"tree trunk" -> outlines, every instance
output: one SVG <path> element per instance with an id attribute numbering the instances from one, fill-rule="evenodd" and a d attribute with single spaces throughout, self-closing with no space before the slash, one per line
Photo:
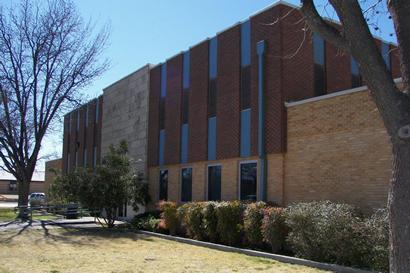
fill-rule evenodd
<path id="1" fill-rule="evenodd" d="M 410 186 L 410 143 L 403 143 L 397 144 L 393 143 L 393 168 L 392 181 L 389 196 L 390 226 L 390 273 L 410 273 Z"/>
<path id="2" fill-rule="evenodd" d="M 19 218 L 23 220 L 27 220 L 28 219 L 28 215 L 26 207 L 28 206 L 28 200 L 30 184 L 30 180 L 29 180 L 21 179 L 23 180 L 18 180 L 18 201 L 19 211 L 18 218 Z"/>

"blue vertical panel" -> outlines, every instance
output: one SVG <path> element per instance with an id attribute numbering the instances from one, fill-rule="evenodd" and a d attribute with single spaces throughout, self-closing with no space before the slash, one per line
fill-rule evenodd
<path id="1" fill-rule="evenodd" d="M 183 89 L 185 89 L 189 88 L 190 84 L 190 53 L 189 51 L 185 51 L 183 55 Z"/>
<path id="2" fill-rule="evenodd" d="M 165 139 L 165 131 L 163 128 L 161 131 L 160 129 L 159 142 L 159 165 L 163 165 L 164 163 L 164 157 Z"/>
<path id="3" fill-rule="evenodd" d="M 167 74 L 167 66 L 165 62 L 161 67 L 161 98 L 164 98 L 166 95 L 166 90 Z"/>
<path id="4" fill-rule="evenodd" d="M 208 119 L 208 160 L 215 160 L 216 158 L 216 117 L 212 117 Z"/>
<path id="5" fill-rule="evenodd" d="M 218 55 L 217 48 L 218 48 L 217 37 L 215 37 L 211 39 L 209 43 L 209 75 L 210 79 L 215 79 L 217 76 L 217 53 Z"/>
<path id="6" fill-rule="evenodd" d="M 181 128 L 181 163 L 187 163 L 188 161 L 188 139 L 189 125 L 187 124 L 183 124 Z"/>
<path id="7" fill-rule="evenodd" d="M 315 64 L 324 65 L 325 63 L 325 43 L 323 38 L 318 34 L 314 33 L 313 36 L 313 40 L 314 58 L 314 62 Z"/>
<path id="8" fill-rule="evenodd" d="M 360 72 L 359 71 L 358 63 L 356 61 L 352 56 L 351 59 L 351 74 L 357 76 L 358 76 Z"/>
<path id="9" fill-rule="evenodd" d="M 381 50 L 382 56 L 384 60 L 388 70 L 391 70 L 390 50 L 390 45 L 388 43 L 382 42 L 381 46 Z"/>
<path id="10" fill-rule="evenodd" d="M 240 156 L 243 157 L 249 157 L 251 153 L 251 109 L 241 110 L 241 125 L 240 146 Z"/>
<path id="11" fill-rule="evenodd" d="M 250 56 L 251 48 L 251 27 L 250 22 L 249 20 L 241 24 L 241 66 L 243 67 L 247 66 L 251 64 L 251 54 Z"/>

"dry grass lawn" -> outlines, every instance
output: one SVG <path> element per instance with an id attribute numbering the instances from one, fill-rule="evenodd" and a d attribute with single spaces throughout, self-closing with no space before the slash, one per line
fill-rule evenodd
<path id="1" fill-rule="evenodd" d="M 9 231 L 0 231 L 0 273 L 23 272 L 85 272 L 89 273 L 116 272 L 238 272 L 318 273 L 323 271 L 307 267 L 286 264 L 267 259 L 256 258 L 244 255 L 219 251 L 175 242 L 129 232 L 100 230 L 72 230 L 57 228 L 51 229 L 26 229 L 19 234 L 17 230 Z"/>

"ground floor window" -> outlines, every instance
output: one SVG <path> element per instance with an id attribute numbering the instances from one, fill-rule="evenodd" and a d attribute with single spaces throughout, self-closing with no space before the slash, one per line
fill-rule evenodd
<path id="1" fill-rule="evenodd" d="M 168 170 L 162 170 L 160 171 L 159 186 L 159 200 L 167 200 L 168 198 Z"/>
<path id="2" fill-rule="evenodd" d="M 192 201 L 192 168 L 183 168 L 181 171 L 181 202 L 188 202 Z"/>
<path id="3" fill-rule="evenodd" d="M 243 200 L 249 200 L 256 201 L 257 194 L 257 163 L 255 162 L 249 162 L 245 163 L 241 163 L 240 166 L 240 199 Z"/>
<path id="4" fill-rule="evenodd" d="M 215 166 L 208 166 L 208 200 L 212 201 L 215 200 L 221 200 L 221 167 L 222 166 L 219 165 Z"/>
<path id="5" fill-rule="evenodd" d="M 17 191 L 17 181 L 9 181 L 9 190 L 10 192 L 14 192 Z"/>

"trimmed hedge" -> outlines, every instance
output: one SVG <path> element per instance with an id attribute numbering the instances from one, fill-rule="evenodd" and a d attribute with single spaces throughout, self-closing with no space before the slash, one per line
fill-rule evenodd
<path id="1" fill-rule="evenodd" d="M 389 265 L 388 254 L 388 215 L 386 210 L 381 210 L 367 218 L 358 213 L 354 207 L 344 204 L 338 204 L 327 201 L 293 204 L 287 208 L 274 207 L 262 202 L 252 203 L 244 203 L 237 201 L 213 202 L 195 202 L 187 203 L 179 207 L 174 202 L 161 202 L 159 206 L 162 212 L 160 220 L 153 218 L 151 214 L 135 223 L 138 228 L 162 232 L 166 229 L 172 235 L 177 234 L 195 239 L 236 246 L 244 246 L 259 249 L 269 245 L 274 253 L 294 254 L 295 256 L 321 262 L 333 263 L 384 272 L 388 272 Z"/>

